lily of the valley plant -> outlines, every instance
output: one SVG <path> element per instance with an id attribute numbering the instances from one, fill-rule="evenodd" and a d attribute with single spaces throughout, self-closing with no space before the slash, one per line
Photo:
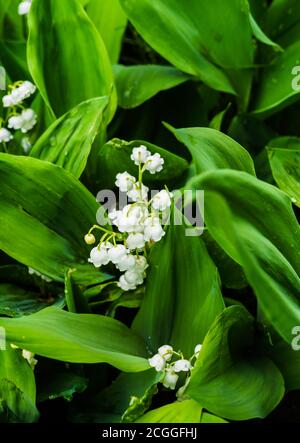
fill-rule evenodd
<path id="1" fill-rule="evenodd" d="M 300 2 L 293 0 L 68 0 L 0 0 L 0 422 L 27 423 L 39 422 L 130 423 L 203 423 L 300 421 L 300 239 L 299 218 L 300 196 Z"/>

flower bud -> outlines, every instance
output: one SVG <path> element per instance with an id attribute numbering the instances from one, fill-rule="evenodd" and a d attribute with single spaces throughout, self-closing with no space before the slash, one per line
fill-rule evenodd
<path id="1" fill-rule="evenodd" d="M 86 244 L 90 245 L 94 244 L 96 240 L 94 235 L 90 233 L 88 234 L 86 234 L 84 238 L 84 239 L 86 243 Z"/>

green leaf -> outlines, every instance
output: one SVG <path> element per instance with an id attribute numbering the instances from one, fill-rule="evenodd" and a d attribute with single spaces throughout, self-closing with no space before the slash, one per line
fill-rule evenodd
<path id="1" fill-rule="evenodd" d="M 52 110 L 56 116 L 61 116 L 80 103 L 94 97 L 111 96 L 109 116 L 113 116 L 116 106 L 116 98 L 113 86 L 113 77 L 110 62 L 103 41 L 78 0 L 45 0 L 41 2 L 37 0 L 33 0 L 29 17 L 29 36 L 27 52 L 29 69 L 34 80 L 45 101 Z"/>
<path id="2" fill-rule="evenodd" d="M 247 1 L 234 0 L 227 2 L 220 0 L 213 0 L 209 2 L 202 0 L 190 0 L 187 8 L 185 3 L 180 0 L 158 0 L 154 2 L 150 0 L 120 0 L 122 5 L 129 19 L 149 45 L 176 67 L 184 72 L 198 77 L 209 86 L 215 89 L 231 93 L 236 93 L 227 75 L 221 68 L 232 69 L 231 76 L 236 77 L 235 69 L 248 68 L 253 65 L 253 52 L 252 33 L 248 17 L 249 9 Z M 239 39 L 235 38 L 238 33 Z"/>
<path id="3" fill-rule="evenodd" d="M 254 333 L 254 320 L 242 306 L 233 306 L 224 310 L 216 320 L 206 336 L 195 367 L 192 371 L 190 381 L 185 392 L 209 411 L 219 416 L 234 420 L 246 420 L 257 417 L 264 418 L 275 408 L 282 398 L 284 393 L 284 385 L 282 376 L 280 372 L 270 359 L 259 353 Z"/>
<path id="4" fill-rule="evenodd" d="M 300 207 L 300 138 L 294 137 L 278 137 L 270 141 L 266 147 L 268 154 L 269 161 L 271 166 L 273 176 L 279 188 L 285 192 L 298 207 Z"/>
<path id="5" fill-rule="evenodd" d="M 150 411 L 135 422 L 139 423 L 199 423 L 201 415 L 202 409 L 198 403 L 193 400 L 183 400 L 185 401 L 175 402 L 161 407 Z"/>
<path id="6" fill-rule="evenodd" d="M 21 262 L 56 280 L 64 281 L 65 271 L 70 268 L 76 268 L 77 272 L 73 275 L 77 282 L 87 283 L 91 284 L 103 281 L 104 275 L 87 262 L 90 248 L 85 244 L 83 238 L 95 221 L 96 213 L 99 207 L 94 198 L 73 176 L 63 169 L 50 163 L 31 158 L 4 154 L 0 154 L 0 187 L 1 191 L 0 208 L 0 248 L 9 255 Z"/>
<path id="7" fill-rule="evenodd" d="M 90 313 L 91 311 L 87 301 L 82 293 L 81 289 L 74 283 L 72 275 L 75 271 L 71 269 L 66 272 L 65 279 L 65 296 L 66 302 L 69 312 L 78 313 Z"/>
<path id="8" fill-rule="evenodd" d="M 276 50 L 279 51 L 283 51 L 283 49 L 276 43 L 269 38 L 260 27 L 250 12 L 249 17 L 249 18 L 253 34 L 257 40 L 266 45 L 271 46 Z"/>
<path id="9" fill-rule="evenodd" d="M 124 371 L 130 372 L 143 371 L 149 367 L 148 361 L 144 357 L 146 353 L 142 340 L 124 325 L 120 322 L 111 318 L 99 315 L 89 314 L 76 314 L 67 312 L 51 306 L 35 314 L 15 319 L 0 318 L 0 326 L 5 328 L 7 341 L 42 356 L 67 362 L 80 363 L 95 363 L 106 362 Z"/>
<path id="10" fill-rule="evenodd" d="M 152 368 L 138 373 L 122 373 L 114 380 L 112 384 L 96 394 L 92 392 L 87 397 L 82 409 L 75 417 L 75 422 L 110 423 L 131 422 L 141 415 L 149 408 L 152 397 L 158 391 L 156 386 L 163 375 Z"/>
<path id="11" fill-rule="evenodd" d="M 299 31 L 300 13 L 300 6 L 298 0 L 273 0 L 267 11 L 264 21 L 269 35 L 281 45 L 284 47 L 288 47 L 293 43 L 299 40 L 300 35 Z"/>
<path id="12" fill-rule="evenodd" d="M 276 58 L 274 62 L 262 70 L 255 95 L 252 112 L 254 115 L 258 115 L 262 117 L 266 117 L 300 99 L 299 94 L 300 89 L 297 82 L 297 78 L 299 78 L 293 71 L 294 67 L 299 65 L 300 61 L 299 55 L 300 49 L 300 41 L 297 41 L 286 49 L 285 51 Z"/>
<path id="13" fill-rule="evenodd" d="M 176 129 L 168 124 L 164 125 L 173 133 L 176 138 L 186 146 L 192 155 L 196 170 L 196 174 L 215 169 L 234 169 L 244 171 L 249 173 L 255 175 L 253 162 L 248 152 L 238 143 L 228 136 L 217 130 L 210 128 L 188 128 Z"/>
<path id="14" fill-rule="evenodd" d="M 87 379 L 68 370 L 63 371 L 65 372 L 60 372 L 52 371 L 46 376 L 46 380 L 41 380 L 41 385 L 38 384 L 37 401 L 39 403 L 48 400 L 53 400 L 59 398 L 64 398 L 68 400 L 72 399 L 73 395 L 76 393 L 82 393 L 86 389 L 88 385 L 88 381 Z"/>
<path id="15" fill-rule="evenodd" d="M 228 423 L 227 421 L 215 415 L 210 414 L 204 411 L 201 417 L 201 423 Z"/>
<path id="16" fill-rule="evenodd" d="M 285 383 L 285 387 L 287 391 L 300 389 L 300 351 L 292 348 L 292 343 L 293 337 L 291 334 L 291 343 L 287 343 L 283 341 L 279 341 L 273 348 L 270 355 L 273 360 L 280 370 L 284 378 Z M 296 336 L 295 338 L 299 347 L 299 334 L 297 340 Z"/>
<path id="17" fill-rule="evenodd" d="M 118 62 L 121 49 L 123 35 L 126 29 L 127 22 L 127 18 L 120 5 L 119 0 L 101 0 L 101 7 L 99 7 L 99 0 L 89 0 L 86 10 L 89 16 L 94 23 L 100 34 L 106 47 L 106 49 L 110 57 L 111 63 L 114 64 Z"/>
<path id="18" fill-rule="evenodd" d="M 209 256 L 202 240 L 196 236 L 186 236 L 186 226 L 182 225 L 175 226 L 171 225 L 168 230 L 165 239 L 153 247 L 149 258 L 151 266 L 146 283 L 146 293 L 140 309 L 133 323 L 133 327 L 147 342 L 152 351 L 156 352 L 158 347 L 169 342 L 176 349 L 180 349 L 184 354 L 192 355 L 195 345 L 202 342 L 207 331 L 217 315 L 223 310 L 224 304 L 221 293 L 219 277 L 216 267 Z"/>
<path id="19" fill-rule="evenodd" d="M 180 71 L 172 67 L 159 65 L 138 65 L 130 66 L 116 65 L 113 67 L 118 95 L 118 104 L 123 108 L 128 109 L 136 107 L 140 105 L 157 94 L 158 92 L 169 89 L 181 84 L 189 79 L 189 76 L 184 74 Z"/>
<path id="20" fill-rule="evenodd" d="M 22 356 L 20 350 L 14 350 L 9 347 L 9 348 L 0 352 L 0 422 L 6 421 L 18 423 L 23 422 L 35 422 L 38 418 L 39 414 L 35 406 L 36 396 L 36 387 L 33 372 L 26 360 Z"/>
<path id="21" fill-rule="evenodd" d="M 133 148 L 142 145 L 146 146 L 152 154 L 159 153 L 164 159 L 165 163 L 162 171 L 158 174 L 150 175 L 152 174 L 146 172 L 143 177 L 146 184 L 155 184 L 157 187 L 157 183 L 167 184 L 180 178 L 188 168 L 188 162 L 177 155 L 162 148 L 145 141 L 137 140 L 128 142 L 114 138 L 101 147 L 98 160 L 101 165 L 101 175 L 98 182 L 99 189 L 111 189 L 115 187 L 115 178 L 118 173 L 124 171 L 136 176 L 138 168 L 134 164 L 130 158 Z"/>
<path id="22" fill-rule="evenodd" d="M 193 186 L 205 190 L 205 220 L 211 234 L 228 255 L 238 262 L 243 268 L 248 281 L 254 290 L 261 309 L 267 319 L 284 339 L 289 342 L 292 328 L 300 322 L 300 281 L 299 277 L 300 269 L 299 251 L 300 239 L 300 229 L 292 209 L 290 199 L 282 192 L 275 187 L 265 183 L 243 172 L 224 170 L 220 170 L 203 174 L 194 180 Z"/>
<path id="23" fill-rule="evenodd" d="M 43 160 L 48 161 L 63 167 L 72 173 L 75 177 L 79 178 L 84 170 L 93 142 L 103 123 L 104 114 L 108 101 L 107 97 L 102 97 L 89 100 L 80 104 L 54 122 L 36 142 L 30 152 L 30 156 Z"/>
<path id="24" fill-rule="evenodd" d="M 39 294 L 33 291 L 28 290 L 18 286 L 10 284 L 0 283 L 0 314 L 15 317 L 31 314 L 40 310 L 50 305 L 50 303 L 48 303 L 39 299 Z"/>

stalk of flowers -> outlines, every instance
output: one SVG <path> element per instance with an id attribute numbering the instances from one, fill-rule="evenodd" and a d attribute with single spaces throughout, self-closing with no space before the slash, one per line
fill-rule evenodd
<path id="1" fill-rule="evenodd" d="M 175 352 L 172 346 L 168 345 L 164 345 L 159 348 L 157 353 L 148 360 L 150 366 L 154 368 L 158 372 L 162 372 L 163 376 L 162 381 L 163 386 L 172 390 L 175 390 L 179 377 L 179 373 L 183 373 L 186 374 L 186 379 L 184 387 L 186 387 L 189 377 L 190 372 L 193 368 L 193 363 L 199 356 L 201 350 L 202 344 L 197 344 L 194 350 L 194 353 L 190 359 L 186 359 L 181 352 Z"/>
<path id="2" fill-rule="evenodd" d="M 14 138 L 12 131 L 21 131 L 21 133 L 25 134 L 31 130 L 35 125 L 37 121 L 37 116 L 33 109 L 24 107 L 24 101 L 34 94 L 36 90 L 36 86 L 29 81 L 19 81 L 11 85 L 10 84 L 8 93 L 2 97 L 3 107 L 6 112 L 4 117 L 0 119 L 0 143 L 7 144 Z M 25 146 L 21 141 L 22 146 L 26 153 Z M 26 142 L 26 146 L 28 147 L 28 142 Z"/>
<path id="3" fill-rule="evenodd" d="M 102 234 L 99 244 L 91 250 L 89 261 L 97 268 L 112 262 L 120 272 L 125 272 L 119 277 L 118 286 L 125 291 L 134 290 L 137 286 L 142 284 L 146 275 L 145 272 L 148 267 L 147 256 L 147 250 L 155 243 L 162 239 L 165 233 L 161 220 L 171 205 L 172 194 L 166 189 L 159 191 L 150 201 L 148 198 L 149 188 L 143 184 L 143 175 L 146 171 L 153 175 L 163 170 L 164 160 L 158 153 L 152 155 L 144 145 L 132 149 L 131 159 L 138 168 L 138 179 L 131 175 L 127 171 L 117 174 L 115 184 L 121 191 L 126 193 L 131 202 L 120 210 L 113 209 L 108 214 L 110 221 L 117 230 L 116 232 L 97 225 L 93 226 L 85 238 L 86 244 L 94 244 L 96 240 L 92 232 L 96 229 L 100 230 Z"/>

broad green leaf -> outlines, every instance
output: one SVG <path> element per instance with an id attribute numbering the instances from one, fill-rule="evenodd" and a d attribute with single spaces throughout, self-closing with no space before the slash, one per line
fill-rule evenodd
<path id="1" fill-rule="evenodd" d="M 275 40 L 284 47 L 288 47 L 293 43 L 299 40 L 300 35 L 299 31 L 300 13 L 300 3 L 296 0 L 273 0 L 264 19 L 266 29 L 271 38 Z"/>
<path id="2" fill-rule="evenodd" d="M 300 49 L 300 41 L 297 41 L 286 49 L 283 53 L 278 56 L 273 63 L 263 69 L 260 76 L 256 92 L 255 93 L 252 110 L 252 114 L 264 117 L 272 114 L 296 101 L 300 98 L 299 94 L 300 90 L 297 80 L 299 72 L 295 73 L 292 68 L 300 65 L 300 59 L 299 55 Z"/>
<path id="3" fill-rule="evenodd" d="M 26 42 L 21 40 L 0 40 L 0 59 L 10 77 L 15 81 L 20 79 L 25 80 L 31 80 L 26 61 Z"/>
<path id="4" fill-rule="evenodd" d="M 162 171 L 158 174 L 151 175 L 150 173 L 145 172 L 143 179 L 146 184 L 161 183 L 165 185 L 180 178 L 188 168 L 188 163 L 185 159 L 162 148 L 145 141 L 137 140 L 129 142 L 114 138 L 101 147 L 98 160 L 101 165 L 101 175 L 98 182 L 99 189 L 110 189 L 114 188 L 116 175 L 120 172 L 126 171 L 135 176 L 137 175 L 138 171 L 137 167 L 130 158 L 133 148 L 141 145 L 145 145 L 151 153 L 159 153 L 164 159 L 165 163 Z"/>
<path id="5" fill-rule="evenodd" d="M 245 420 L 257 417 L 264 418 L 275 408 L 282 398 L 284 393 L 284 384 L 282 376 L 279 370 L 269 358 L 261 355 L 257 347 L 254 331 L 254 320 L 243 306 L 232 306 L 223 311 L 216 320 L 206 336 L 195 367 L 192 371 L 190 382 L 185 392 L 210 412 L 224 418 L 235 420 Z"/>
<path id="6" fill-rule="evenodd" d="M 204 83 L 217 90 L 233 93 L 236 93 L 228 77 L 236 78 L 236 70 L 252 67 L 254 47 L 252 40 L 252 33 L 248 16 L 249 7 L 246 1 L 234 0 L 227 2 L 220 0 L 213 0 L 209 2 L 202 0 L 190 0 L 187 8 L 185 3 L 180 0 L 158 0 L 154 2 L 150 0 L 120 0 L 122 5 L 129 19 L 148 44 L 171 63 L 184 72 L 199 77 Z M 232 69 L 231 73 L 224 72 L 222 68 Z M 235 38 L 238 32 L 239 38 Z"/>
<path id="7" fill-rule="evenodd" d="M 65 294 L 66 304 L 69 312 L 78 313 L 90 313 L 91 311 L 89 307 L 88 303 L 83 294 L 80 288 L 74 283 L 72 275 L 75 271 L 71 269 L 66 272 L 65 279 Z"/>
<path id="8" fill-rule="evenodd" d="M 157 65 L 138 65 L 130 66 L 116 65 L 113 67 L 118 95 L 118 104 L 123 108 L 128 109 L 136 107 L 157 94 L 158 92 L 172 88 L 188 80 L 189 76 L 174 68 L 169 66 Z"/>
<path id="9" fill-rule="evenodd" d="M 202 342 L 207 331 L 217 315 L 223 310 L 224 304 L 221 293 L 218 271 L 208 254 L 203 241 L 198 236 L 186 236 L 186 225 L 170 226 L 165 238 L 157 245 L 153 247 L 149 258 L 151 266 L 146 283 L 146 293 L 140 309 L 133 323 L 133 328 L 147 341 L 154 354 L 158 347 L 169 342 L 175 349 L 179 349 L 187 355 L 192 355 L 195 345 Z"/>
<path id="10" fill-rule="evenodd" d="M 205 222 L 211 234 L 228 255 L 238 262 L 243 268 L 248 281 L 256 295 L 261 309 L 265 317 L 285 340 L 289 342 L 292 328 L 300 323 L 300 262 L 299 258 L 300 232 L 299 226 L 292 209 L 290 200 L 284 193 L 273 186 L 265 183 L 243 172 L 227 170 L 220 170 L 200 175 L 192 185 L 205 191 Z"/>
<path id="11" fill-rule="evenodd" d="M 202 236 L 203 241 L 204 241 L 207 248 L 209 254 L 216 265 L 220 275 L 221 281 L 224 286 L 228 288 L 238 289 L 245 288 L 248 284 L 243 270 L 239 264 L 228 256 L 226 253 L 212 237 L 207 229 L 205 230 Z"/>
<path id="12" fill-rule="evenodd" d="M 271 46 L 276 50 L 278 51 L 282 51 L 282 48 L 276 43 L 269 38 L 260 27 L 250 12 L 249 17 L 249 18 L 253 34 L 257 40 L 266 45 Z"/>
<path id="13" fill-rule="evenodd" d="M 101 97 L 89 100 L 80 104 L 54 122 L 36 142 L 30 152 L 30 156 L 43 160 L 48 161 L 63 167 L 72 173 L 75 177 L 79 178 L 85 168 L 90 151 L 95 138 L 103 123 L 104 114 L 108 103 L 107 97 Z"/>
<path id="14" fill-rule="evenodd" d="M 166 127 L 173 133 L 175 137 L 187 147 L 193 158 L 197 174 L 211 170 L 218 169 L 234 169 L 244 171 L 249 173 L 255 175 L 253 162 L 248 152 L 238 143 L 228 136 L 217 130 L 210 128 L 188 128 L 176 129 L 166 123 Z"/>
<path id="15" fill-rule="evenodd" d="M 113 77 L 110 62 L 103 41 L 78 0 L 68 1 L 70 0 L 33 0 L 29 17 L 28 64 L 32 77 L 45 101 L 57 117 L 61 116 L 80 103 L 94 97 L 111 96 L 109 115 L 113 116 L 116 105 L 116 98 L 113 86 Z"/>
<path id="16" fill-rule="evenodd" d="M 17 423 L 24 422 L 34 422 L 38 419 L 39 415 L 35 405 L 36 397 L 36 387 L 33 372 L 28 363 L 22 356 L 20 350 L 14 350 L 9 347 L 5 350 L 1 350 L 0 355 L 0 422 L 13 422 Z"/>
<path id="17" fill-rule="evenodd" d="M 40 297 L 39 299 L 40 294 L 31 290 L 30 291 L 19 286 L 10 284 L 0 283 L 0 314 L 9 316 L 14 317 L 31 314 L 40 310 L 48 306 L 53 303 L 44 301 Z"/>
<path id="18" fill-rule="evenodd" d="M 209 127 L 216 130 L 221 131 L 222 124 L 227 112 L 230 107 L 230 103 L 223 111 L 219 112 L 214 116 L 210 122 Z"/>
<path id="19" fill-rule="evenodd" d="M 143 414 L 149 407 L 153 396 L 158 391 L 156 386 L 163 374 L 157 372 L 153 368 L 137 373 L 122 373 L 113 381 L 111 385 L 105 388 L 98 393 L 92 392 L 86 394 L 85 401 L 75 415 L 75 422 L 110 423 L 131 422 Z"/>
<path id="20" fill-rule="evenodd" d="M 270 141 L 266 147 L 268 154 L 269 161 L 271 166 L 273 176 L 279 188 L 286 192 L 295 204 L 299 207 L 300 205 L 300 138 L 294 137 L 278 137 Z"/>
<path id="21" fill-rule="evenodd" d="M 56 280 L 64 281 L 65 271 L 70 268 L 78 270 L 73 276 L 76 281 L 86 284 L 99 283 L 103 280 L 103 274 L 87 263 L 90 248 L 84 243 L 83 237 L 95 222 L 96 212 L 99 207 L 94 198 L 72 175 L 60 167 L 53 164 L 32 158 L 4 154 L 0 154 L 0 222 L 1 226 L 0 237 L 0 248 L 9 255 L 24 264 Z"/>
<path id="22" fill-rule="evenodd" d="M 111 364 L 121 370 L 129 372 L 143 371 L 149 367 L 148 361 L 144 358 L 146 353 L 142 340 L 124 325 L 120 322 L 111 318 L 99 315 L 89 314 L 77 314 L 66 312 L 54 307 L 50 307 L 31 315 L 16 319 L 0 318 L 0 326 L 5 328 L 7 342 L 15 344 L 21 348 L 48 358 L 75 363 L 96 363 L 103 362 Z"/>
<path id="23" fill-rule="evenodd" d="M 53 400 L 59 398 L 64 398 L 68 400 L 71 400 L 74 394 L 83 392 L 87 387 L 88 383 L 87 379 L 69 370 L 58 372 L 52 370 L 49 374 L 47 373 L 46 379 L 40 380 L 40 383 L 37 383 L 37 402 L 39 403 L 48 400 Z"/>
<path id="24" fill-rule="evenodd" d="M 161 407 L 150 411 L 137 420 L 135 421 L 138 423 L 199 423 L 200 421 L 202 409 L 198 403 L 193 400 L 186 400 L 182 401 L 178 401 Z"/>
<path id="25" fill-rule="evenodd" d="M 270 355 L 273 360 L 280 370 L 284 378 L 285 383 L 285 387 L 287 391 L 300 389 L 300 360 L 299 337 L 298 333 L 298 338 L 291 335 L 291 343 L 285 343 L 284 341 L 280 341 L 274 345 Z M 294 339 L 296 340 L 297 350 L 292 348 L 292 341 Z"/>
<path id="26" fill-rule="evenodd" d="M 120 55 L 123 35 L 126 29 L 127 22 L 127 18 L 120 5 L 119 0 L 101 0 L 101 5 L 99 5 L 99 0 L 89 0 L 86 10 L 92 21 L 93 21 L 101 36 L 105 45 L 112 64 L 117 63 Z"/>
<path id="27" fill-rule="evenodd" d="M 206 412 L 203 412 L 201 416 L 201 423 L 228 423 L 227 421 L 215 415 L 210 414 Z"/>

